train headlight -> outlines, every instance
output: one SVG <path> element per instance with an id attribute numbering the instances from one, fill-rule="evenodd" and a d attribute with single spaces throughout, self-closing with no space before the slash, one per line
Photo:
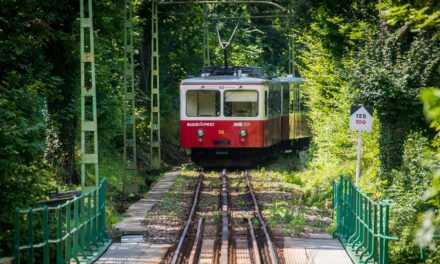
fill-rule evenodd
<path id="1" fill-rule="evenodd" d="M 241 129 L 240 132 L 240 136 L 242 137 L 246 137 L 248 133 L 247 132 L 245 129 Z"/>
<path id="2" fill-rule="evenodd" d="M 205 133 L 203 129 L 199 129 L 198 131 L 197 129 L 197 136 L 200 137 L 204 137 Z"/>

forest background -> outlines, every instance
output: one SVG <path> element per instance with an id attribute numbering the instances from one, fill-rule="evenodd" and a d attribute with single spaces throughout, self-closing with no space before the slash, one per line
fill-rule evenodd
<path id="1" fill-rule="evenodd" d="M 285 18 L 240 20 L 239 30 L 230 48 L 230 63 L 236 65 L 254 65 L 263 67 L 275 76 L 288 74 L 288 38 L 295 38 L 296 75 L 307 79 L 306 91 L 313 137 L 307 160 L 288 176 L 306 191 L 308 204 L 325 207 L 331 196 L 331 182 L 341 171 L 352 177 L 355 167 L 356 133 L 348 130 L 348 114 L 352 104 L 372 105 L 375 110 L 374 132 L 364 134 L 361 189 L 377 199 L 387 199 L 394 203 L 392 232 L 401 239 L 390 246 L 392 263 L 418 262 L 418 244 L 434 246 L 432 234 L 440 224 L 440 183 L 438 155 L 440 140 L 436 135 L 440 128 L 440 90 L 436 89 L 440 82 L 440 2 L 433 0 L 389 0 L 379 1 L 357 0 L 293 0 L 293 20 L 288 27 Z M 15 207 L 25 207 L 46 196 L 46 191 L 53 188 L 68 189 L 79 183 L 79 21 L 79 2 L 75 0 L 47 1 L 4 1 L 0 9 L 0 184 L 2 191 L 0 206 L 0 255 L 11 255 L 12 219 Z M 123 1 L 94 1 L 94 19 L 96 50 L 99 137 L 101 176 L 117 178 L 122 174 L 123 130 L 122 124 L 123 20 Z M 160 7 L 161 101 L 163 159 L 165 164 L 178 164 L 183 161 L 178 144 L 178 86 L 181 79 L 199 74 L 203 63 L 202 42 L 202 7 L 195 5 Z M 136 72 L 138 76 L 136 105 L 139 174 L 148 181 L 149 102 L 150 35 L 150 1 L 135 0 Z M 244 16 L 259 13 L 271 14 L 273 8 L 266 6 L 218 6 L 210 6 L 211 16 Z M 221 64 L 222 53 L 214 33 L 216 23 L 227 36 L 233 29 L 238 21 L 211 21 L 210 28 L 211 57 L 214 64 Z M 440 261 L 440 251 L 432 250 L 426 262 Z M 120 185 L 114 180 L 114 192 L 121 195 Z"/>

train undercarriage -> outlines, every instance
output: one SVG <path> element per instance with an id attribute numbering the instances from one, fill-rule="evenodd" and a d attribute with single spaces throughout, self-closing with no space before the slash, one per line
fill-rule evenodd
<path id="1" fill-rule="evenodd" d="M 302 138 L 299 139 L 283 141 L 275 145 L 264 148 L 191 148 L 191 160 L 197 165 L 204 168 L 213 168 L 217 167 L 226 168 L 253 168 L 275 159 L 280 155 L 284 153 L 291 153 L 295 154 L 309 146 L 310 138 Z"/>

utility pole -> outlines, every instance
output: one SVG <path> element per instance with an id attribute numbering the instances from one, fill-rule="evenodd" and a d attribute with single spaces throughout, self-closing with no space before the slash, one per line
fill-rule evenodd
<path id="1" fill-rule="evenodd" d="M 159 64 L 158 21 L 158 4 L 157 0 L 152 0 L 152 21 L 151 56 L 151 108 L 150 131 L 150 165 L 151 169 L 155 170 L 160 169 L 161 165 L 160 128 L 160 95 L 159 72 Z"/>
<path id="2" fill-rule="evenodd" d="M 137 162 L 136 137 L 135 99 L 134 72 L 134 58 L 133 51 L 134 47 L 133 42 L 133 9 L 131 0 L 124 0 L 124 63 L 123 86 L 123 100 L 124 114 L 123 118 L 124 134 L 124 145 L 123 160 L 124 164 L 123 185 L 123 191 L 126 193 L 128 182 L 135 184 L 130 184 L 130 186 L 137 186 Z M 130 180 L 126 179 L 129 175 Z"/>
<path id="3" fill-rule="evenodd" d="M 92 187 L 99 187 L 99 182 L 98 145 L 97 122 L 97 104 L 96 95 L 95 72 L 94 40 L 93 19 L 92 0 L 84 0 L 80 0 L 80 51 L 81 73 L 81 146 L 81 186 L 83 190 Z M 88 165 L 94 168 L 94 172 L 95 182 L 94 186 L 87 183 L 86 180 Z M 88 1 L 86 6 L 85 1 Z"/>
<path id="4" fill-rule="evenodd" d="M 294 78 L 295 76 L 296 78 L 295 69 L 295 50 L 294 31 L 293 29 L 294 25 L 293 20 L 294 16 L 293 5 L 293 1 L 291 0 L 288 6 L 288 17 L 287 21 L 288 27 L 287 31 L 289 40 L 288 39 L 289 51 L 289 74 L 292 74 Z M 291 35 L 288 34 L 291 33 Z"/>
<path id="5" fill-rule="evenodd" d="M 208 10 L 208 6 L 209 5 L 205 4 L 203 6 L 203 14 L 204 18 L 203 25 L 203 66 L 205 67 L 210 66 L 210 61 L 209 42 L 209 29 Z"/>

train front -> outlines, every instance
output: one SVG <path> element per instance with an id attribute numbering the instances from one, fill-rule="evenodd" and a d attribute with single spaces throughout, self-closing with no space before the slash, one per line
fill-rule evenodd
<path id="1" fill-rule="evenodd" d="M 249 166 L 255 157 L 259 156 L 258 150 L 264 148 L 264 95 L 265 79 L 253 78 L 241 75 L 229 76 L 205 76 L 187 79 L 181 82 L 180 93 L 181 102 L 180 113 L 181 122 L 180 141 L 182 147 L 191 151 L 191 158 L 195 163 L 204 167 L 227 166 Z"/>

